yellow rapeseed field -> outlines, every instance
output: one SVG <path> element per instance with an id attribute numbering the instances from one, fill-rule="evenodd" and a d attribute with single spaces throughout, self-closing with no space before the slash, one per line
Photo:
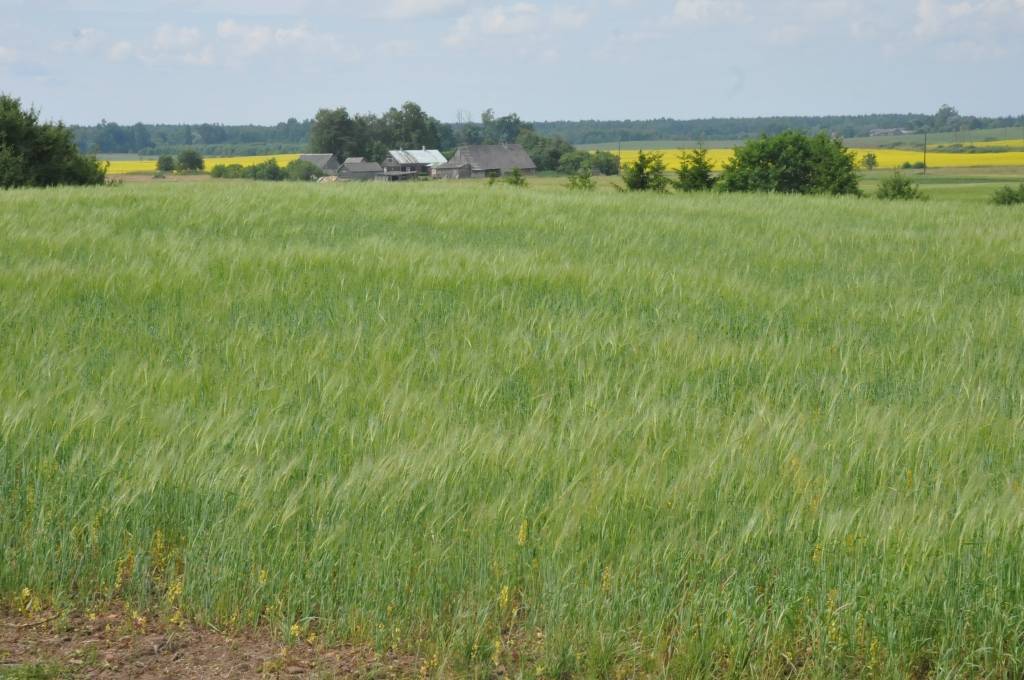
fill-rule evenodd
<path id="1" fill-rule="evenodd" d="M 1024 144 L 1021 151 L 977 154 L 940 152 L 928 151 L 928 166 L 934 168 L 957 168 L 1003 166 L 1024 166 Z M 857 148 L 852 150 L 857 154 L 858 160 L 868 153 L 875 153 L 880 168 L 897 168 L 906 162 L 913 163 L 924 160 L 922 152 L 914 150 Z M 708 149 L 708 156 L 715 166 L 715 170 L 720 170 L 733 154 L 732 149 Z M 659 150 L 670 169 L 678 166 L 680 154 L 685 153 L 688 149 Z M 637 150 L 622 150 L 621 157 L 623 162 L 634 162 L 639 154 Z M 998 142 L 1010 146 L 1014 144 L 1007 142 Z"/>
<path id="2" fill-rule="evenodd" d="M 300 154 L 276 154 L 271 155 L 224 157 L 205 157 L 205 167 L 207 171 L 215 165 L 222 164 L 226 165 L 235 164 L 246 166 L 254 165 L 275 157 L 280 165 L 285 165 L 291 161 L 298 158 Z M 149 160 L 124 160 L 110 161 L 108 174 L 114 175 L 152 172 L 156 172 L 156 159 Z"/>

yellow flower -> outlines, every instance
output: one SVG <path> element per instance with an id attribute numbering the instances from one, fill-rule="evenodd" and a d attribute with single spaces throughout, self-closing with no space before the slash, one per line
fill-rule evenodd
<path id="1" fill-rule="evenodd" d="M 499 596 L 499 605 L 500 609 L 504 610 L 508 606 L 510 599 L 510 591 L 507 585 L 502 587 Z"/>
<path id="2" fill-rule="evenodd" d="M 260 569 L 258 576 L 259 583 L 261 586 L 266 584 L 268 579 L 268 574 L 266 569 Z"/>
<path id="3" fill-rule="evenodd" d="M 492 663 L 496 666 L 500 665 L 502 650 L 503 646 L 500 637 L 494 641 L 492 659 Z"/>
<path id="4" fill-rule="evenodd" d="M 525 546 L 528 538 L 528 520 L 524 519 L 520 525 L 518 532 L 517 542 L 520 547 Z"/>
<path id="5" fill-rule="evenodd" d="M 298 638 L 301 632 L 300 627 L 298 623 L 293 623 L 290 629 L 291 636 L 294 638 Z"/>

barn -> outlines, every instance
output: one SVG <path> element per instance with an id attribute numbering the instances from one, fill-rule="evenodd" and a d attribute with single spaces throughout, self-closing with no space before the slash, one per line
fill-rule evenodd
<path id="1" fill-rule="evenodd" d="M 444 164 L 448 161 L 439 150 L 429 150 L 424 148 L 420 150 L 390 150 L 382 165 L 388 173 L 409 172 L 415 172 L 421 174 L 429 174 L 434 167 Z"/>
<path id="2" fill-rule="evenodd" d="M 523 147 L 518 144 L 501 144 L 499 145 L 471 145 L 458 147 L 452 159 L 442 165 L 436 166 L 433 173 L 435 177 L 443 179 L 454 179 L 496 177 L 508 174 L 517 169 L 524 175 L 532 175 L 536 173 L 536 166 Z"/>
<path id="3" fill-rule="evenodd" d="M 344 160 L 338 173 L 339 177 L 346 180 L 359 181 L 370 181 L 384 174 L 384 168 L 376 162 L 368 161 L 363 157 L 351 157 Z"/>
<path id="4" fill-rule="evenodd" d="M 299 160 L 308 162 L 316 166 L 326 175 L 336 175 L 340 168 L 340 164 L 334 154 L 327 153 L 325 154 L 300 154 Z"/>

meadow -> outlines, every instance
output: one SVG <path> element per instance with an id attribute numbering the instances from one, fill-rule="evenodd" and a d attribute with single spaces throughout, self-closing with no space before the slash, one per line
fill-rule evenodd
<path id="1" fill-rule="evenodd" d="M 0 191 L 0 597 L 18 607 L 97 610 L 121 602 L 137 612 L 229 630 L 270 629 L 286 644 L 317 635 L 319 643 L 364 642 L 421 656 L 425 675 L 541 677 L 1020 677 L 1024 672 L 1024 272 L 1021 210 L 965 202 L 885 203 L 868 199 L 749 195 L 638 195 L 613 192 L 571 193 L 539 180 L 524 190 L 475 182 L 329 185 L 234 181 Z"/>

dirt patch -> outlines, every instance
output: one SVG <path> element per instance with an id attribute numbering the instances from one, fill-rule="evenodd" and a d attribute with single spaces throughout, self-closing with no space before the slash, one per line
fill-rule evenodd
<path id="1" fill-rule="evenodd" d="M 117 612 L 96 615 L 40 613 L 29 618 L 9 612 L 0 612 L 0 678 L 138 678 L 144 680 L 163 678 L 395 678 L 419 677 L 417 659 L 395 655 L 379 655 L 370 647 L 358 646 L 327 648 L 309 640 L 285 646 L 267 633 L 228 634 L 200 627 L 147 621 L 141 617 Z"/>

